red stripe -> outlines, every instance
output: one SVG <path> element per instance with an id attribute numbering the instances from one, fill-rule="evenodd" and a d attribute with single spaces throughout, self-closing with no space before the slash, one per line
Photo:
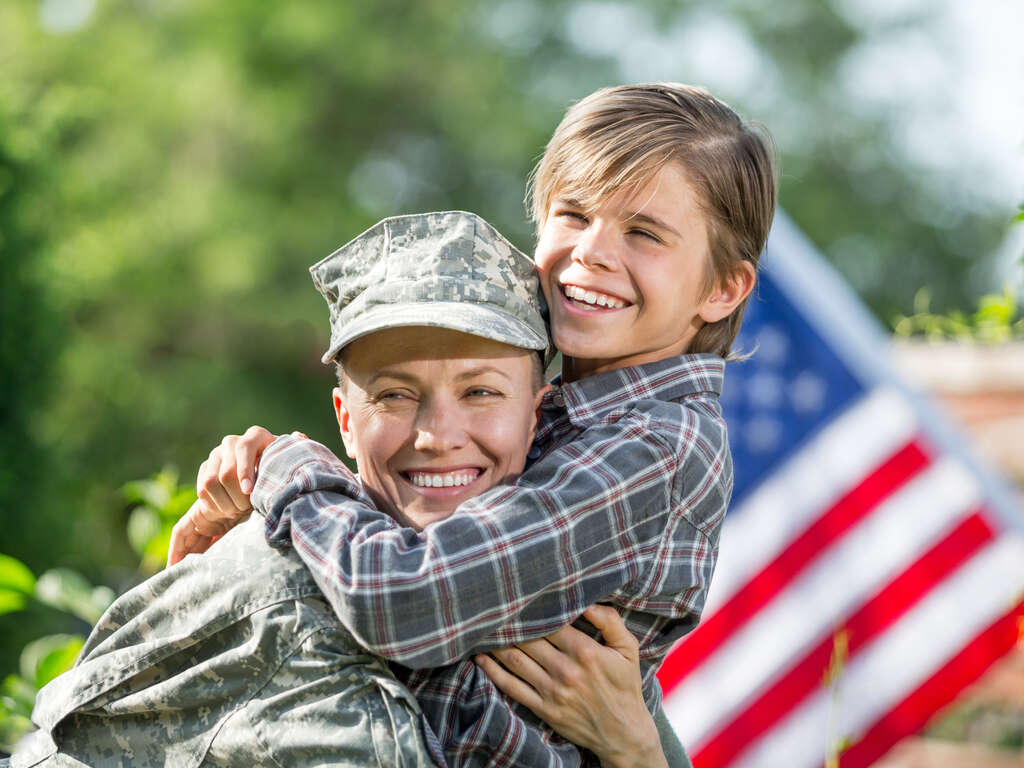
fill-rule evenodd
<path id="1" fill-rule="evenodd" d="M 817 554 L 839 538 L 882 501 L 928 464 L 929 458 L 920 442 L 912 441 L 896 452 L 819 517 L 784 550 L 713 614 L 705 620 L 668 655 L 657 675 L 663 691 L 667 693 L 765 605 L 784 589 Z"/>
<path id="2" fill-rule="evenodd" d="M 961 522 L 927 552 L 891 581 L 876 595 L 838 625 L 848 633 L 848 658 L 853 657 L 901 617 L 939 582 L 968 559 L 993 537 L 994 533 L 978 510 Z M 829 635 L 811 650 L 789 671 L 744 708 L 737 716 L 695 749 L 692 757 L 695 768 L 716 768 L 726 765 L 771 728 L 804 699 L 820 687 L 822 678 L 829 665 L 834 639 Z"/>
<path id="3" fill-rule="evenodd" d="M 940 670 L 895 707 L 840 756 L 840 768 L 867 768 L 901 739 L 919 731 L 937 711 L 952 701 L 962 689 L 977 679 L 992 663 L 1011 650 L 1021 641 L 1024 630 L 1024 599 L 1011 610 L 978 636 Z"/>

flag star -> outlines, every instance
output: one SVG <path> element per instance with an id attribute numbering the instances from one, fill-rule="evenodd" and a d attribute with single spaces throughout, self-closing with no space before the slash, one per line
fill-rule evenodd
<path id="1" fill-rule="evenodd" d="M 750 450 L 756 453 L 767 453 L 777 449 L 782 437 L 782 425 L 777 419 L 766 417 L 755 417 L 746 423 L 743 430 L 743 438 Z"/>
<path id="2" fill-rule="evenodd" d="M 788 353 L 790 344 L 788 337 L 776 327 L 771 325 L 765 325 L 758 333 L 756 339 L 756 351 L 753 359 L 762 364 L 772 366 L 779 366 L 783 364 Z"/>
<path id="3" fill-rule="evenodd" d="M 794 409 L 799 413 L 811 413 L 818 412 L 823 408 L 827 392 L 826 384 L 821 377 L 810 371 L 803 371 L 795 377 L 791 385 L 790 394 Z"/>
<path id="4" fill-rule="evenodd" d="M 746 393 L 751 403 L 756 407 L 769 409 L 778 407 L 783 398 L 783 380 L 778 376 L 763 370 L 759 370 L 754 375 L 750 376 L 746 384 Z"/>

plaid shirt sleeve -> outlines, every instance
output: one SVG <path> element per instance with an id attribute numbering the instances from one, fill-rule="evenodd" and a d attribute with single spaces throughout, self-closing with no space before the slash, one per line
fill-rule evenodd
<path id="1" fill-rule="evenodd" d="M 438 667 L 475 653 L 542 636 L 576 619 L 588 605 L 610 597 L 621 609 L 642 611 L 654 605 L 691 620 L 701 609 L 714 564 L 718 526 L 728 499 L 728 450 L 723 429 L 708 429 L 707 420 L 682 407 L 685 417 L 667 426 L 651 424 L 651 414 L 630 410 L 611 421 L 599 422 L 533 464 L 513 486 L 499 486 L 461 505 L 457 513 L 416 533 L 374 509 L 352 474 L 324 446 L 289 435 L 278 439 L 264 454 L 251 502 L 266 516 L 268 539 L 278 547 L 292 543 L 340 618 L 363 648 L 413 668 Z"/>

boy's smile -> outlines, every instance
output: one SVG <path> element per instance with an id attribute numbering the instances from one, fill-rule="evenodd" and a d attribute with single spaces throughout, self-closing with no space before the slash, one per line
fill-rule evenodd
<path id="1" fill-rule="evenodd" d="M 552 333 L 555 344 L 568 360 L 564 375 L 569 380 L 616 368 L 658 360 L 683 353 L 702 325 L 724 317 L 719 289 L 706 291 L 710 258 L 706 220 L 696 193 L 679 164 L 669 163 L 638 189 L 626 189 L 601 202 L 595 210 L 586 210 L 573 200 L 556 195 L 549 207 L 535 255 L 542 288 L 550 308 Z"/>

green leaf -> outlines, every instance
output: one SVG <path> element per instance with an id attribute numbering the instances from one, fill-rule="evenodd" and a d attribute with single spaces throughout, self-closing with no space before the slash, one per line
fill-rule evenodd
<path id="1" fill-rule="evenodd" d="M 0 704 L 0 748 L 6 752 L 13 752 L 21 738 L 33 729 L 32 724 L 28 717 L 17 713 L 4 713 L 2 704 Z"/>
<path id="2" fill-rule="evenodd" d="M 0 590 L 8 590 L 26 595 L 32 595 L 35 587 L 36 579 L 30 569 L 20 561 L 7 555 L 0 554 Z"/>
<path id="3" fill-rule="evenodd" d="M 31 712 L 38 691 L 30 682 L 20 675 L 10 674 L 0 684 L 0 699 L 10 712 L 18 712 L 28 716 Z"/>
<path id="4" fill-rule="evenodd" d="M 70 569 L 56 568 L 47 571 L 40 576 L 37 582 L 35 592 L 37 600 L 53 607 L 70 613 L 94 625 L 110 602 L 97 602 L 95 591 L 90 583 L 80 574 Z"/>
<path id="5" fill-rule="evenodd" d="M 171 497 L 171 493 L 166 484 L 162 482 L 158 474 L 155 479 L 133 481 L 125 484 L 122 488 L 122 492 L 129 502 L 139 504 L 145 504 L 157 510 L 165 507 Z"/>
<path id="6" fill-rule="evenodd" d="M 165 521 L 169 521 L 172 526 L 183 516 L 197 499 L 197 494 L 194 488 L 188 487 L 180 487 L 166 505 L 159 510 L 161 518 Z"/>
<path id="7" fill-rule="evenodd" d="M 20 667 L 21 675 L 40 689 L 53 678 L 72 667 L 85 642 L 84 638 L 79 635 L 58 634 L 45 636 L 29 643 L 23 650 L 20 659 Z"/>
<path id="8" fill-rule="evenodd" d="M 161 520 L 159 514 L 149 506 L 138 506 L 132 511 L 128 521 L 127 533 L 130 544 L 137 554 L 141 555 L 146 552 L 149 542 L 161 534 Z"/>
<path id="9" fill-rule="evenodd" d="M 24 609 L 26 602 L 26 597 L 22 593 L 0 588 L 0 615 L 14 612 Z"/>

